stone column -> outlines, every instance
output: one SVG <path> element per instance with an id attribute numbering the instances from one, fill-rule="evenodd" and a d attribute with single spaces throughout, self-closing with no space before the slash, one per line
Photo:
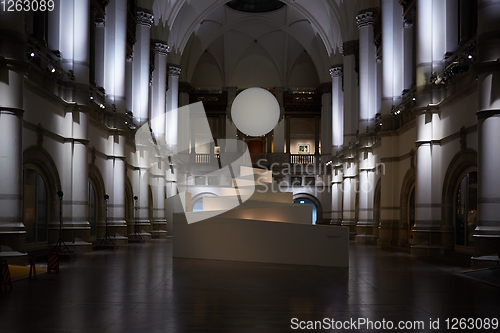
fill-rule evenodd
<path id="1" fill-rule="evenodd" d="M 414 21 L 413 17 L 411 18 L 404 19 L 403 25 L 404 27 L 403 35 L 404 43 L 404 59 L 402 68 L 403 74 L 403 89 L 409 90 L 413 84 L 414 66 L 414 50 L 413 46 L 414 34 Z"/>
<path id="2" fill-rule="evenodd" d="M 478 163 L 478 221 L 474 236 L 475 242 L 475 254 L 473 258 L 473 266 L 479 267 L 483 266 L 499 266 L 500 240 L 500 197 L 498 190 L 500 186 L 500 179 L 497 174 L 500 167 L 500 157 L 498 153 L 498 142 L 500 142 L 500 100 L 497 95 L 500 88 L 500 32 L 500 3 L 495 1 L 478 0 L 477 62 L 476 70 L 479 75 L 478 82 L 478 134 L 479 140 Z"/>
<path id="3" fill-rule="evenodd" d="M 402 100 L 402 92 L 404 88 L 404 73 L 409 73 L 409 80 L 411 85 L 413 65 L 404 63 L 406 59 L 403 50 L 403 11 L 401 6 L 398 2 L 391 0 L 383 0 L 382 5 L 382 34 L 384 38 L 382 45 L 382 73 L 383 77 L 382 92 L 382 102 L 381 107 L 382 121 L 387 123 L 387 127 L 391 128 L 393 119 L 392 108 L 400 104 Z M 384 165 L 385 172 L 381 174 L 381 196 L 380 219 L 378 227 L 378 239 L 377 244 L 382 247 L 391 245 L 397 236 L 397 230 L 399 222 L 399 198 L 397 171 L 400 163 L 395 161 L 393 155 L 396 150 L 394 146 L 399 138 L 391 135 L 388 131 L 380 134 L 381 146 L 386 148 L 380 150 L 380 158 Z M 411 57 L 413 47 L 410 42 L 408 52 Z"/>
<path id="4" fill-rule="evenodd" d="M 104 87 L 105 59 L 105 18 L 96 18 L 95 23 L 96 28 L 95 29 L 95 83 L 97 87 Z"/>
<path id="5" fill-rule="evenodd" d="M 374 38 L 373 27 L 374 13 L 369 10 L 360 13 L 356 18 L 360 32 L 359 48 L 360 60 L 360 69 L 359 73 L 360 83 L 359 135 L 358 164 L 359 162 L 359 221 L 357 221 L 356 236 L 356 242 L 374 242 L 373 221 L 373 209 L 375 170 L 375 164 L 373 152 L 371 148 L 373 144 L 373 135 L 371 134 L 374 127 L 374 122 L 377 111 L 377 75 L 376 48 L 373 42 Z"/>
<path id="6" fill-rule="evenodd" d="M 145 10 L 138 10 L 136 18 L 137 19 L 136 36 L 137 41 L 134 45 L 133 74 L 133 106 L 132 110 L 134 115 L 134 119 L 137 125 L 141 125 L 147 121 L 149 114 L 148 115 L 149 105 L 149 84 L 150 62 L 150 40 L 151 28 L 153 21 L 153 15 Z"/>
<path id="7" fill-rule="evenodd" d="M 349 144 L 356 142 L 356 133 L 358 130 L 359 104 L 359 80 L 357 71 L 357 67 L 359 56 L 359 40 L 354 40 L 343 43 L 344 67 L 344 127 L 344 147 L 349 147 Z"/>
<path id="8" fill-rule="evenodd" d="M 127 2 L 118 0 L 111 0 L 106 8 L 105 48 L 105 65 L 104 86 L 106 93 L 106 102 L 116 106 L 116 112 L 125 113 L 125 72 L 126 50 L 127 14 Z"/>
<path id="9" fill-rule="evenodd" d="M 178 113 L 179 83 L 179 79 L 181 72 L 181 68 L 174 65 L 169 65 L 167 72 L 167 77 L 168 87 L 167 94 L 166 133 L 166 144 L 175 152 L 177 148 L 178 140 Z M 172 169 L 167 169 L 167 176 L 166 180 L 167 184 L 167 199 L 177 194 L 177 190 L 176 181 L 177 181 L 176 174 L 172 172 Z"/>
<path id="10" fill-rule="evenodd" d="M 355 205 L 357 190 L 356 178 L 357 172 L 357 164 L 353 158 L 345 158 L 344 161 L 343 184 L 343 208 L 342 221 L 341 225 L 349 228 L 349 238 L 353 241 L 356 233 L 356 226 L 357 222 L 356 217 L 356 203 Z"/>
<path id="11" fill-rule="evenodd" d="M 441 213 L 442 187 L 435 184 L 441 184 L 442 178 L 441 171 L 441 148 L 440 143 L 442 127 L 439 109 L 434 105 L 441 101 L 442 90 L 430 82 L 431 72 L 441 72 L 444 65 L 443 58 L 446 51 L 445 35 L 446 31 L 443 16 L 446 1 L 432 0 L 418 0 L 417 7 L 417 30 L 416 83 L 416 105 L 421 110 L 416 119 L 417 133 L 416 190 L 416 211 L 413 246 L 411 250 L 412 254 L 425 256 L 439 251 L 441 246 Z"/>
<path id="12" fill-rule="evenodd" d="M 87 148 L 88 144 L 89 62 L 89 15 L 90 5 L 88 0 L 78 1 L 70 0 L 60 2 L 60 23 L 64 30 L 59 39 L 59 49 L 62 54 L 62 68 L 73 76 L 63 78 L 69 81 L 65 86 L 65 99 L 74 103 L 65 109 L 65 128 L 71 128 L 69 137 L 64 143 L 63 152 L 64 156 L 61 171 L 62 189 L 64 193 L 63 202 L 63 237 L 69 247 L 74 247 L 75 252 L 82 252 L 91 251 L 92 247 L 90 240 L 90 226 L 88 222 L 88 153 Z M 50 223 L 49 243 L 57 242 L 59 235 L 59 223 Z"/>
<path id="13" fill-rule="evenodd" d="M 338 153 L 336 152 L 342 151 L 344 140 L 344 104 L 343 79 L 343 65 L 338 65 L 330 68 L 330 74 L 332 78 L 332 120 L 331 124 L 333 153 Z"/>
<path id="14" fill-rule="evenodd" d="M 111 0 L 106 8 L 105 49 L 105 63 L 104 86 L 106 93 L 106 102 L 114 107 L 117 114 L 124 114 L 126 110 L 126 101 L 125 97 L 126 93 L 126 42 L 127 20 L 127 2 L 116 0 Z M 125 134 L 122 130 L 116 129 L 109 135 L 108 139 L 109 143 L 108 158 L 106 170 L 106 189 L 110 198 L 108 204 L 108 232 L 116 243 L 127 243 L 127 225 L 125 219 L 125 178 L 126 170 L 125 143 L 126 141 Z M 115 126 L 121 126 L 121 119 L 115 118 Z"/>
<path id="15" fill-rule="evenodd" d="M 22 157 L 22 128 L 24 108 L 23 100 L 24 96 L 24 73 L 29 69 L 24 62 L 25 46 L 24 21 L 24 13 L 0 11 L 0 53 L 0 77 L 5 78 L 0 80 L 0 140 L 4 143 L 0 145 L 0 162 L 2 173 L 0 180 L 0 258 L 14 260 L 16 256 L 18 260 L 25 256 L 24 249 L 26 231 L 24 230 L 22 207 L 23 166 Z"/>
<path id="16" fill-rule="evenodd" d="M 333 128 L 332 123 L 333 123 L 332 106 L 333 108 L 332 99 L 332 88 L 329 83 L 325 83 L 321 86 L 325 88 L 322 94 L 322 102 L 321 125 L 321 154 L 325 156 L 329 159 L 332 154 L 332 132 Z"/>
<path id="17" fill-rule="evenodd" d="M 154 42 L 155 56 L 155 68 L 153 73 L 152 90 L 151 126 L 154 134 L 158 142 L 165 142 L 165 126 L 166 104 L 167 63 L 167 57 L 171 47 L 162 41 Z M 151 168 L 151 176 L 153 187 L 153 217 L 151 234 L 153 238 L 165 238 L 167 235 L 167 224 L 165 216 L 165 185 L 166 165 L 162 163 Z"/>
<path id="18" fill-rule="evenodd" d="M 343 193 L 342 185 L 343 179 L 342 175 L 341 168 L 337 166 L 334 166 L 332 174 L 332 184 L 331 182 L 332 190 L 332 211 L 330 224 L 335 225 L 341 225 L 342 223 L 343 213 L 342 209 Z"/>
<path id="19" fill-rule="evenodd" d="M 373 122 L 377 112 L 376 107 L 377 103 L 376 98 L 376 89 L 377 85 L 376 74 L 376 48 L 373 42 L 374 37 L 373 28 L 374 13 L 371 11 L 365 11 L 356 16 L 356 19 L 358 24 L 360 37 L 359 42 L 359 79 L 360 93 L 359 126 L 360 134 L 364 133 L 367 127 L 373 127 Z"/>

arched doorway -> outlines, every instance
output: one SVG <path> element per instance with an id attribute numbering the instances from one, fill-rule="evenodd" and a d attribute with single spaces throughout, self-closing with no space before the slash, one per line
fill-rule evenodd
<path id="1" fill-rule="evenodd" d="M 443 209 L 442 211 L 444 223 L 442 227 L 443 232 L 442 241 L 444 248 L 450 250 L 467 254 L 473 254 L 474 239 L 472 238 L 473 228 L 477 214 L 477 152 L 471 149 L 465 149 L 460 152 L 452 159 L 447 170 L 443 185 Z"/>
<path id="2" fill-rule="evenodd" d="M 454 231 L 455 249 L 461 252 L 470 252 L 474 246 L 474 231 L 477 225 L 477 171 L 470 171 L 463 176 L 459 182 L 455 191 L 454 222 L 455 233 Z"/>
<path id="3" fill-rule="evenodd" d="M 397 243 L 401 246 L 411 245 L 413 241 L 413 229 L 415 222 L 415 213 L 416 181 L 416 171 L 414 167 L 412 167 L 407 172 L 403 180 L 400 197 L 400 214 L 398 231 L 399 233 Z"/>
<path id="4" fill-rule="evenodd" d="M 311 195 L 306 193 L 301 193 L 303 194 L 295 194 L 293 200 L 294 204 L 302 204 L 309 205 L 313 206 L 312 211 L 312 224 L 322 224 L 323 222 L 322 216 L 323 216 L 321 203 L 318 199 Z"/>
<path id="5" fill-rule="evenodd" d="M 203 210 L 203 198 L 206 197 L 218 197 L 217 195 L 209 192 L 204 192 L 196 195 L 192 198 L 192 204 L 193 212 L 202 212 Z"/>
<path id="6" fill-rule="evenodd" d="M 312 210 L 312 224 L 315 225 L 317 224 L 317 208 L 315 204 L 310 200 L 308 199 L 302 198 L 300 199 L 296 199 L 294 200 L 294 204 L 301 204 L 310 205 L 313 207 Z"/>
<path id="7" fill-rule="evenodd" d="M 48 239 L 49 202 L 49 195 L 47 189 L 46 181 L 40 170 L 35 165 L 27 165 L 23 171 L 23 220 L 26 232 L 25 241 L 26 244 L 33 244 L 46 243 Z"/>

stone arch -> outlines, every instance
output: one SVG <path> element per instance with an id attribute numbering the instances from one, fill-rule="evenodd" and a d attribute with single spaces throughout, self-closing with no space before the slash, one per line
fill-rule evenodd
<path id="1" fill-rule="evenodd" d="M 101 226 L 105 226 L 105 220 L 106 216 L 104 195 L 106 194 L 105 184 L 101 173 L 98 167 L 93 164 L 88 164 L 88 176 L 89 180 L 92 184 L 96 193 L 97 217 L 97 229 Z M 99 237 L 99 229 L 97 231 L 97 237 Z"/>
<path id="2" fill-rule="evenodd" d="M 316 224 L 329 224 L 329 220 L 327 221 L 323 221 L 323 209 L 320 200 L 319 200 L 314 196 L 310 194 L 306 193 L 296 193 L 298 194 L 294 194 L 293 198 L 294 202 L 296 200 L 305 199 L 309 200 L 315 204 L 317 211 L 317 219 Z"/>
<path id="3" fill-rule="evenodd" d="M 192 206 L 194 209 L 194 206 L 198 201 L 203 200 L 204 197 L 217 197 L 219 196 L 211 192 L 201 192 L 203 193 L 199 193 L 192 197 L 191 202 L 192 202 Z"/>
<path id="4" fill-rule="evenodd" d="M 407 172 L 403 180 L 400 195 L 400 214 L 398 231 L 399 233 L 397 241 L 398 245 L 408 245 L 410 242 L 408 233 L 409 225 L 409 204 L 411 192 L 414 187 L 415 189 L 416 179 L 416 171 L 415 167 L 411 167 Z"/>
<path id="5" fill-rule="evenodd" d="M 465 149 L 457 154 L 451 161 L 446 172 L 443 185 L 442 198 L 442 244 L 446 250 L 453 250 L 454 248 L 454 200 L 456 188 L 458 183 L 468 171 L 477 171 L 477 152 L 472 149 Z"/>
<path id="6" fill-rule="evenodd" d="M 27 165 L 33 165 L 40 170 L 46 183 L 47 193 L 49 204 L 49 218 L 48 223 L 49 233 L 48 240 L 49 244 L 56 243 L 59 236 L 59 217 L 60 205 L 59 198 L 57 194 L 58 191 L 62 190 L 59 174 L 57 167 L 49 153 L 44 149 L 40 147 L 30 147 L 23 152 L 23 167 Z M 56 232 L 51 232 L 51 230 L 58 231 Z"/>
<path id="7" fill-rule="evenodd" d="M 132 184 L 128 176 L 126 174 L 125 177 L 125 218 L 128 227 L 133 228 L 134 222 L 134 193 Z M 127 231 L 130 233 L 133 233 L 133 229 Z"/>

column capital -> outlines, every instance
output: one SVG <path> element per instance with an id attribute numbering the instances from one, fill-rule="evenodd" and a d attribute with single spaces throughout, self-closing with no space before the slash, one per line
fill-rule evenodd
<path id="1" fill-rule="evenodd" d="M 336 77 L 340 77 L 343 76 L 343 67 L 342 65 L 338 65 L 333 67 L 329 70 L 330 76 L 331 74 L 332 79 Z"/>
<path id="2" fill-rule="evenodd" d="M 409 28 L 413 27 L 414 21 L 413 19 L 404 19 L 403 24 L 404 28 Z"/>
<path id="3" fill-rule="evenodd" d="M 142 10 L 138 10 L 136 16 L 137 24 L 145 26 L 149 28 L 151 28 L 153 21 L 154 16 L 150 13 Z"/>
<path id="4" fill-rule="evenodd" d="M 171 51 L 171 46 L 164 42 L 154 42 L 154 51 L 159 54 L 165 56 Z"/>
<path id="5" fill-rule="evenodd" d="M 96 18 L 95 21 L 95 26 L 98 27 L 105 27 L 105 18 Z"/>
<path id="6" fill-rule="evenodd" d="M 177 66 L 173 65 L 169 65 L 168 68 L 168 73 L 167 71 L 168 76 L 174 76 L 179 77 L 181 73 L 181 68 Z"/>
<path id="7" fill-rule="evenodd" d="M 370 25 L 373 25 L 374 21 L 374 12 L 372 11 L 366 11 L 361 13 L 356 16 L 356 21 L 358 25 L 359 28 Z"/>
<path id="8" fill-rule="evenodd" d="M 350 41 L 344 42 L 341 48 L 341 49 L 343 56 L 355 55 L 357 56 L 359 52 L 359 40 L 352 40 Z"/>

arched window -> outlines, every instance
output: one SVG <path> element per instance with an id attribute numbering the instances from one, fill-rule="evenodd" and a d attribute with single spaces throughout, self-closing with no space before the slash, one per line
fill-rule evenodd
<path id="1" fill-rule="evenodd" d="M 474 231 L 477 225 L 477 172 L 473 171 L 466 174 L 461 180 L 456 191 L 455 198 L 455 219 L 454 223 L 455 229 L 455 247 L 474 247 L 474 239 L 473 237 Z"/>
<path id="2" fill-rule="evenodd" d="M 25 240 L 26 244 L 33 244 L 47 242 L 48 236 L 48 230 L 49 202 L 46 184 L 41 174 L 33 168 L 26 168 L 23 172 L 23 220 L 26 231 L 26 236 Z"/>
<path id="3" fill-rule="evenodd" d="M 88 216 L 90 227 L 91 227 L 90 232 L 90 236 L 96 236 L 97 234 L 97 228 L 98 212 L 97 197 L 95 189 L 95 188 L 90 181 L 88 184 Z"/>

